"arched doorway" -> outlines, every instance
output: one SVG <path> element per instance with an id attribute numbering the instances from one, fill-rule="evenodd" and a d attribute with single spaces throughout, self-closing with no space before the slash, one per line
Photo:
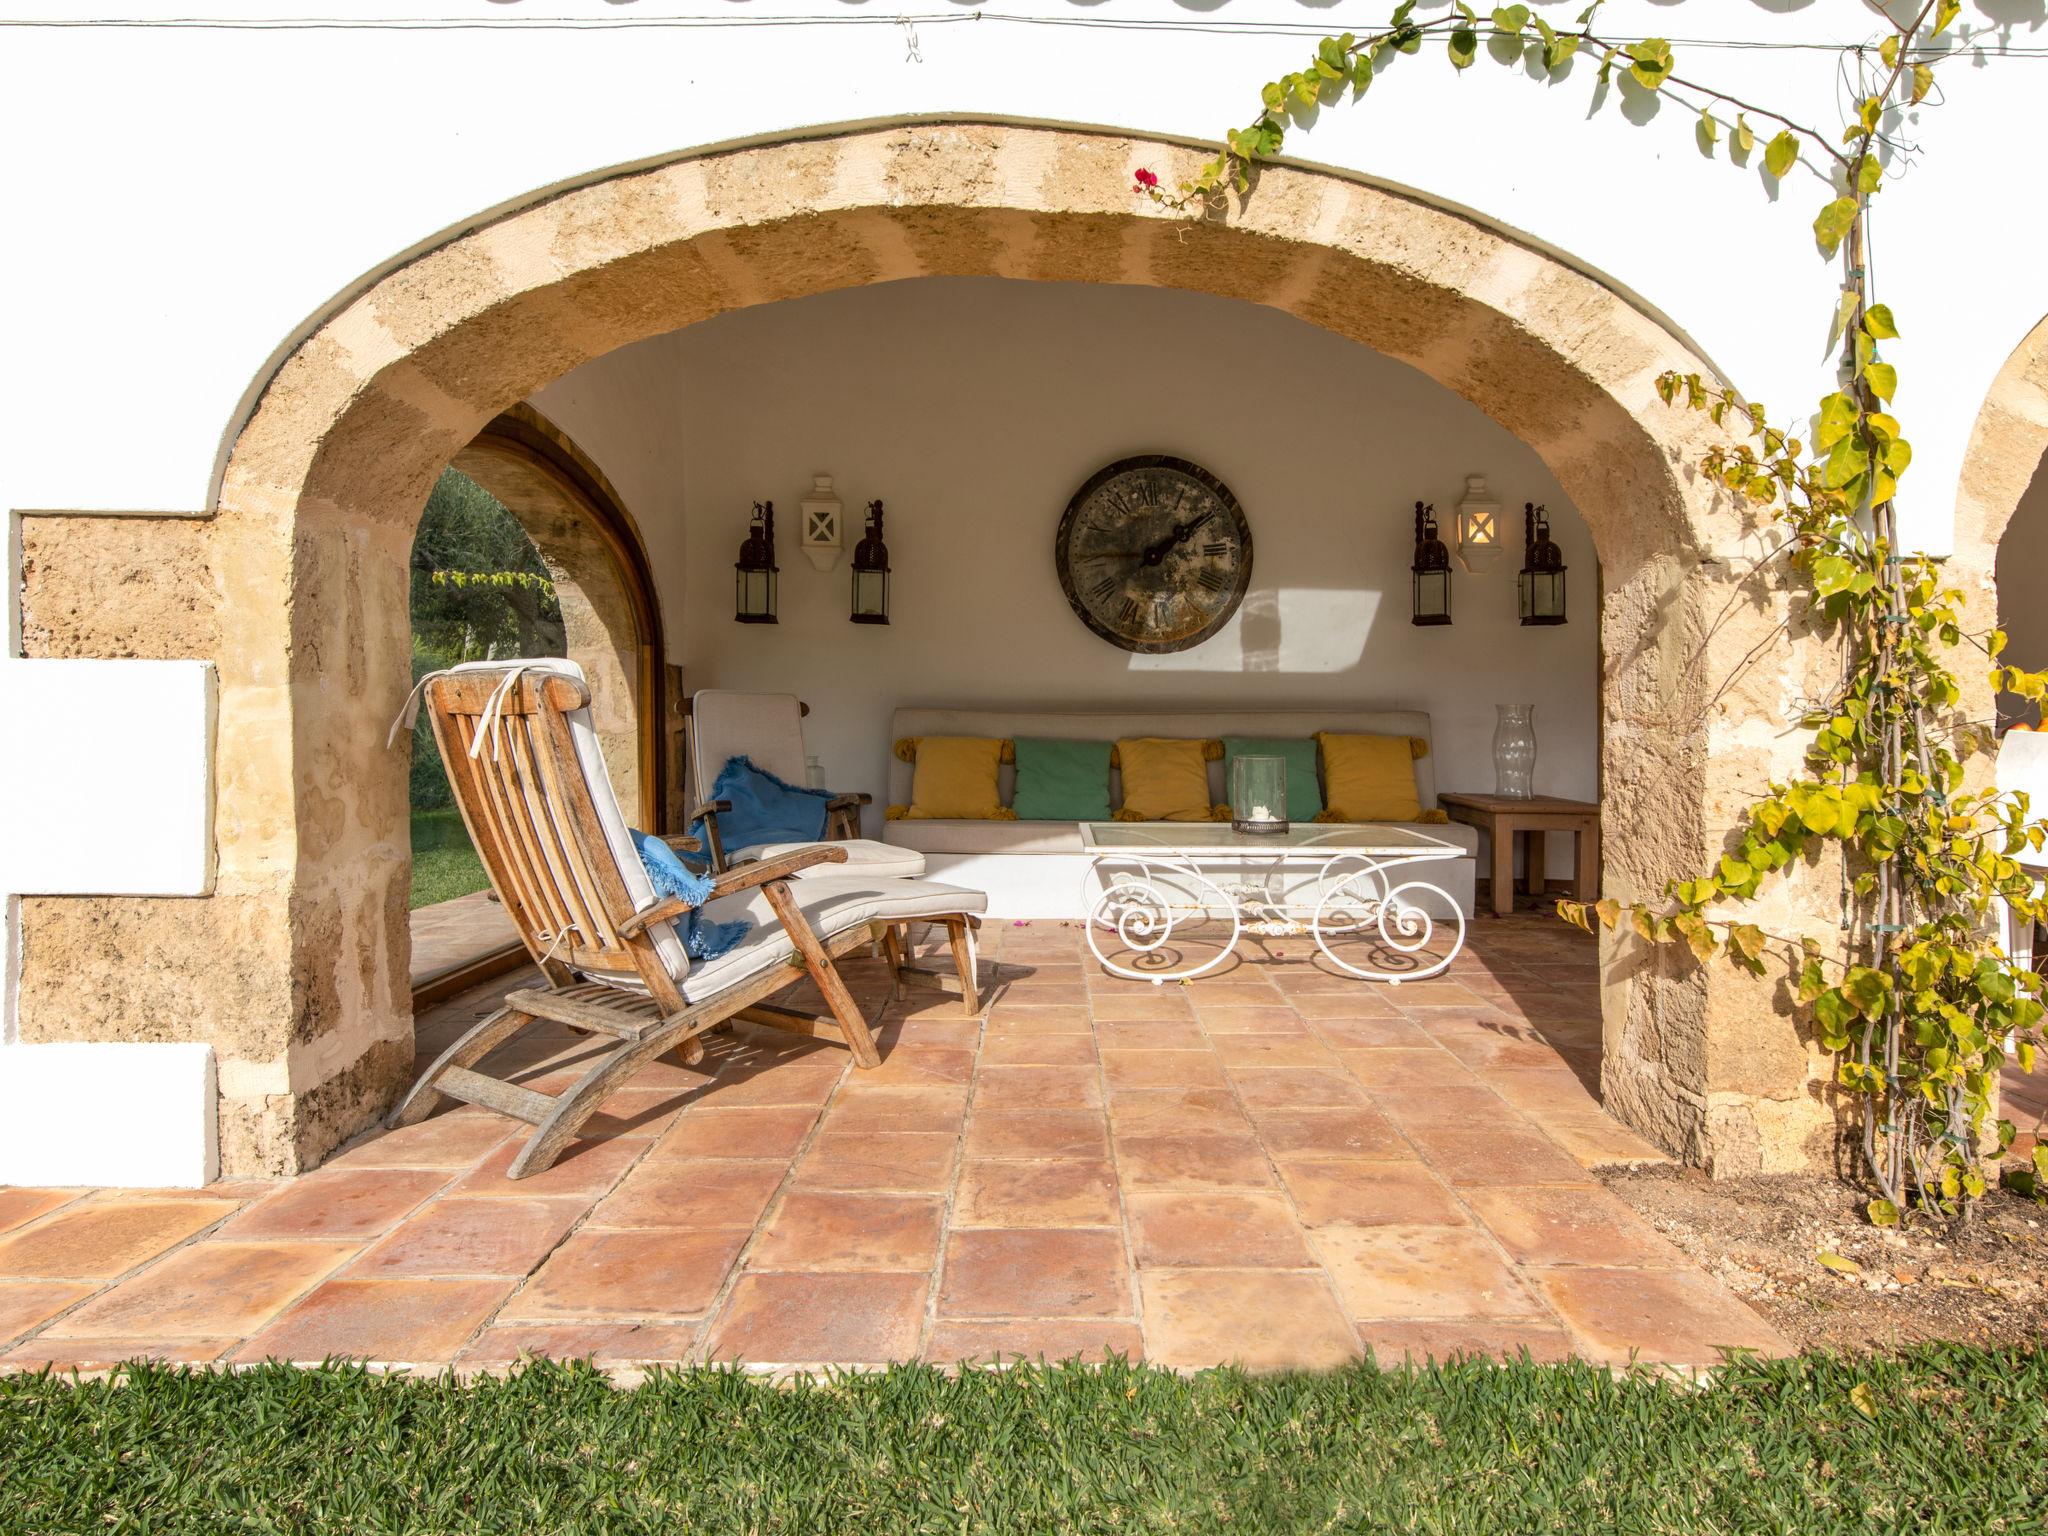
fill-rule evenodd
<path id="1" fill-rule="evenodd" d="M 267 1022 L 232 1050 L 267 1062 L 287 1091 L 223 1102 L 224 1167 L 301 1166 L 362 1125 L 394 1092 L 412 1056 L 394 932 L 403 919 L 403 777 L 381 750 L 382 729 L 408 681 L 401 646 L 405 551 L 428 486 L 492 418 L 582 361 L 735 308 L 893 278 L 951 273 L 1189 288 L 1283 310 L 1412 365 L 1479 407 L 1538 453 L 1588 521 L 1603 568 L 1603 790 L 1608 888 L 1620 896 L 1653 895 L 1720 853 L 1727 823 L 1754 792 L 1797 760 L 1785 701 L 1828 656 L 1769 576 L 1753 575 L 1755 529 L 1693 472 L 1710 428 L 1658 403 L 1652 381 L 1665 367 L 1712 372 L 1660 318 L 1549 251 L 1411 195 L 1325 172 L 1276 165 L 1243 211 L 1195 222 L 1131 197 L 1132 170 L 1189 174 L 1198 150 L 1105 131 L 921 122 L 691 156 L 547 195 L 369 282 L 298 342 L 232 437 L 210 531 L 211 555 L 261 594 L 220 651 L 221 884 L 211 921 L 243 920 L 250 1015 Z M 1738 1172 L 1800 1163 L 1829 1122 L 1799 1033 L 1768 985 L 1610 941 L 1603 963 L 1603 1084 L 1609 1109 L 1684 1157 Z M 1829 882 L 1794 883 L 1779 899 L 1831 913 Z M 1219 409 L 1215 431 L 1251 429 Z"/>

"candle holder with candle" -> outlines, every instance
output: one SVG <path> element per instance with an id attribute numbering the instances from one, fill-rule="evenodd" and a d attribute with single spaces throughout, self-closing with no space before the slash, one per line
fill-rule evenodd
<path id="1" fill-rule="evenodd" d="M 1231 766 L 1230 800 L 1233 830 L 1242 833 L 1280 834 L 1288 831 L 1285 758 L 1272 755 L 1243 755 L 1233 759 Z"/>

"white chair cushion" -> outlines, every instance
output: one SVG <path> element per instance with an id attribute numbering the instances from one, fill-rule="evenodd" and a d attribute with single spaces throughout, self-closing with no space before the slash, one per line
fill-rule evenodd
<path id="1" fill-rule="evenodd" d="M 801 728 L 802 706 L 796 695 L 703 689 L 691 697 L 690 740 L 699 797 L 709 798 L 719 774 L 731 757 L 747 756 L 755 766 L 793 785 L 805 784 L 807 763 Z"/>
<path id="2" fill-rule="evenodd" d="M 858 839 L 833 842 L 825 846 L 846 850 L 846 862 L 815 865 L 798 872 L 795 878 L 801 880 L 816 878 L 856 878 L 868 882 L 887 879 L 919 879 L 926 873 L 926 862 L 921 852 L 871 840 Z M 772 843 L 745 848 L 727 856 L 730 864 L 774 858 L 820 845 L 812 843 Z"/>
<path id="3" fill-rule="evenodd" d="M 905 921 L 984 912 L 987 897 L 981 892 L 931 881 L 899 880 L 877 883 L 856 879 L 815 878 L 791 883 L 806 921 L 822 941 L 877 920 Z M 702 1002 L 771 966 L 785 965 L 796 949 L 765 895 L 757 889 L 710 902 L 703 910 L 708 921 L 726 921 L 744 917 L 754 926 L 735 949 L 714 959 L 695 963 L 680 987 L 687 1002 Z M 791 971 L 791 981 L 800 979 L 800 972 Z"/>

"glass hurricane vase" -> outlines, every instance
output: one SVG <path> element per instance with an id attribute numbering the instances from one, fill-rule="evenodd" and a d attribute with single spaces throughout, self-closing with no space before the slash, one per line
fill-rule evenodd
<path id="1" fill-rule="evenodd" d="M 1496 793 L 1504 797 L 1527 799 L 1533 795 L 1533 772 L 1537 751 L 1533 722 L 1534 704 L 1497 705 L 1497 723 L 1493 741 L 1493 750 L 1496 769 Z"/>

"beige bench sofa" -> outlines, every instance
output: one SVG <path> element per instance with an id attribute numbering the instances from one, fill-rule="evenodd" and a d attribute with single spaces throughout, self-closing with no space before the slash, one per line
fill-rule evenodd
<path id="1" fill-rule="evenodd" d="M 882 840 L 924 854 L 929 879 L 985 890 L 991 917 L 1077 919 L 1084 916 L 1091 864 L 1077 823 L 1040 821 L 902 820 L 885 822 Z M 1414 711 L 1288 710 L 1284 711 L 1084 712 L 908 708 L 894 711 L 891 741 L 920 736 L 1018 737 L 1108 741 L 1133 737 L 1206 738 L 1237 737 L 1302 738 L 1323 732 L 1431 737 L 1429 715 Z M 1472 915 L 1477 832 L 1464 824 L 1399 824 L 1462 849 L 1463 857 L 1431 863 L 1416 873 L 1443 890 L 1466 916 Z M 910 803 L 913 766 L 891 757 L 888 804 Z M 1415 763 L 1419 801 L 1424 808 L 1436 807 L 1435 758 L 1428 754 Z M 1227 802 L 1221 761 L 1210 765 L 1212 802 Z M 1015 769 L 1007 764 L 1001 770 L 1001 798 L 1006 805 L 1013 799 Z M 1111 805 L 1121 804 L 1121 787 L 1111 769 Z"/>

